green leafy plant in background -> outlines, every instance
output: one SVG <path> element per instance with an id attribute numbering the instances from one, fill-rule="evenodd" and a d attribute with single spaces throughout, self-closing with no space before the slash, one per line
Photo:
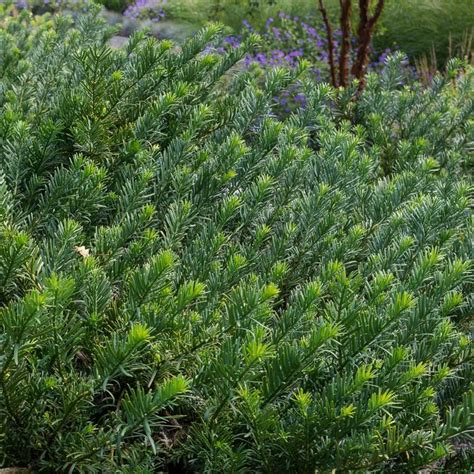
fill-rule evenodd
<path id="1" fill-rule="evenodd" d="M 387 2 L 381 21 L 382 27 L 379 35 L 375 37 L 375 46 L 383 49 L 397 44 L 411 59 L 420 58 L 425 55 L 430 55 L 433 47 L 435 51 L 437 66 L 442 67 L 452 57 L 462 52 L 470 58 L 472 51 L 472 45 L 468 52 L 463 46 L 466 36 L 473 36 L 474 10 L 471 0 L 422 0 L 418 1 L 404 0 L 397 1 L 393 0 Z"/>
<path id="2" fill-rule="evenodd" d="M 105 7 L 110 10 L 116 11 L 121 13 L 124 12 L 129 4 L 134 3 L 127 0 L 100 0 L 98 3 L 102 4 Z"/>
<path id="3" fill-rule="evenodd" d="M 368 74 L 367 87 L 356 103 L 351 88 L 341 91 L 305 80 L 305 63 L 293 69 L 270 69 L 262 82 L 247 71 L 236 75 L 229 72 L 256 40 L 254 36 L 224 56 L 206 53 L 206 46 L 220 40 L 221 27 L 209 26 L 179 48 L 136 33 L 123 49 L 112 50 L 106 45 L 111 33 L 94 15 L 79 16 L 74 26 L 67 17 L 36 17 L 1 7 L 0 174 L 0 460 L 3 466 L 29 466 L 35 471 L 120 472 L 214 472 L 412 471 L 440 460 L 460 467 L 464 461 L 454 450 L 473 434 L 472 343 L 467 331 L 472 321 L 472 183 L 466 170 L 472 163 L 472 70 L 455 61 L 429 88 L 403 84 L 402 56 L 390 59 L 383 75 Z M 297 80 L 306 88 L 307 105 L 281 121 L 274 118 L 272 98 Z M 228 91 L 221 89 L 225 74 Z"/>
<path id="4" fill-rule="evenodd" d="M 375 49 L 380 52 L 395 47 L 407 53 L 411 61 L 421 58 L 425 55 L 431 56 L 433 46 L 436 53 L 436 62 L 438 67 L 443 67 L 450 58 L 462 52 L 466 36 L 472 36 L 472 26 L 474 22 L 474 11 L 471 0 L 386 0 L 384 10 L 380 18 L 380 22 L 375 31 L 374 42 Z M 318 0 L 280 0 L 270 1 L 264 0 L 254 3 L 250 1 L 222 0 L 217 1 L 201 0 L 170 0 L 166 11 L 171 18 L 180 19 L 193 22 L 203 23 L 212 19 L 217 19 L 238 31 L 241 27 L 243 20 L 247 20 L 258 29 L 262 28 L 268 18 L 277 16 L 279 12 L 284 12 L 292 16 L 298 15 L 301 19 L 318 16 Z M 340 14 L 340 4 L 338 0 L 325 0 L 329 18 L 334 25 L 338 22 Z M 358 16 L 358 2 L 354 2 L 354 17 Z M 463 50 L 469 57 L 472 51 L 472 45 L 468 51 Z M 358 26 L 354 25 L 354 34 Z"/>
<path id="5" fill-rule="evenodd" d="M 51 13 L 53 14 L 66 11 L 71 14 L 78 14 L 87 12 L 89 8 L 94 2 L 91 0 L 15 0 L 17 1 L 9 0 L 5 1 L 7 2 L 3 2 L 7 7 L 13 4 L 17 10 L 29 9 L 34 15 L 41 15 L 47 13 Z"/>
<path id="6" fill-rule="evenodd" d="M 194 22 L 203 23 L 210 20 L 219 21 L 231 27 L 237 31 L 241 28 L 243 19 L 250 20 L 261 26 L 269 16 L 275 16 L 279 11 L 296 12 L 297 8 L 291 7 L 292 2 L 288 0 L 280 1 L 282 0 L 180 0 L 176 1 L 170 0 L 167 6 L 167 12 L 171 18 L 183 19 L 187 21 Z M 311 11 L 310 2 L 307 2 L 308 6 L 305 10 L 307 12 Z M 300 9 L 298 13 L 302 13 Z"/>

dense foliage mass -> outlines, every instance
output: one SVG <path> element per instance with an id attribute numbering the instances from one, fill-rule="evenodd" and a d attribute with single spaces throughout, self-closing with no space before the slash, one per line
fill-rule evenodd
<path id="1" fill-rule="evenodd" d="M 180 48 L 136 34 L 122 50 L 108 48 L 106 28 L 92 16 L 83 16 L 74 28 L 65 17 L 33 19 L 25 10 L 16 17 L 3 9 L 0 20 L 0 463 L 5 466 L 29 466 L 39 471 L 118 472 L 298 472 L 414 470 L 441 459 L 460 469 L 470 461 L 452 454 L 472 433 L 474 410 L 472 343 L 468 335 L 473 311 L 471 181 L 473 131 L 472 72 L 451 63 L 446 77 L 435 77 L 432 88 L 424 89 L 418 84 L 404 85 L 400 58 L 390 59 L 382 75 L 369 74 L 366 91 L 354 102 L 351 90 L 336 91 L 325 85 L 304 84 L 304 65 L 290 70 L 272 68 L 262 82 L 249 72 L 223 77 L 245 54 L 253 38 L 223 56 L 201 53 L 221 32 L 210 26 Z M 307 105 L 281 121 L 272 112 L 273 97 L 299 78 L 306 90 Z"/>

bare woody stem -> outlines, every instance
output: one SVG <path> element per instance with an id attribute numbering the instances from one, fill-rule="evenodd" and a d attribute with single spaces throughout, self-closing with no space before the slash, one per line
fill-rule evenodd
<path id="1" fill-rule="evenodd" d="M 328 46 L 328 59 L 330 68 L 331 82 L 334 87 L 338 87 L 336 75 L 336 70 L 334 56 L 334 48 L 333 33 L 332 29 L 323 0 L 319 0 L 319 9 L 321 13 L 325 26 Z"/>
<path id="2" fill-rule="evenodd" d="M 352 0 L 340 0 L 341 13 L 340 20 L 342 34 L 342 38 L 339 62 L 339 82 L 340 86 L 347 87 L 350 81 L 349 74 L 349 69 L 351 45 L 351 32 Z"/>
<path id="3" fill-rule="evenodd" d="M 369 56 L 369 49 L 373 34 L 374 28 L 382 12 L 384 5 L 384 0 L 378 0 L 373 16 L 369 18 L 369 10 L 370 0 L 359 0 L 360 20 L 358 30 L 358 47 L 355 61 L 352 67 L 352 75 L 358 79 L 359 79 L 359 90 L 363 89 L 365 85 L 365 77 Z"/>

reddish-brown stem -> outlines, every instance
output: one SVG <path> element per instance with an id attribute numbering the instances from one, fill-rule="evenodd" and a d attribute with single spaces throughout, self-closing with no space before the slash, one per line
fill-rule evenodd
<path id="1" fill-rule="evenodd" d="M 339 84 L 346 88 L 349 83 L 349 68 L 351 45 L 351 26 L 352 4 L 352 0 L 340 0 L 341 12 L 340 21 L 342 36 L 340 55 L 339 62 Z"/>
<path id="2" fill-rule="evenodd" d="M 319 8 L 325 25 L 328 47 L 328 58 L 331 78 L 331 82 L 334 87 L 337 87 L 337 83 L 335 63 L 334 58 L 334 45 L 332 28 L 327 13 L 323 0 L 319 0 Z"/>
<path id="3" fill-rule="evenodd" d="M 367 0 L 359 0 L 359 17 L 360 19 L 358 27 L 358 37 L 360 38 L 366 25 L 368 21 L 368 13 L 369 3 L 371 3 Z"/>
<path id="4" fill-rule="evenodd" d="M 382 12 L 384 5 L 384 0 L 378 0 L 375 11 L 371 18 L 368 13 L 370 0 L 359 0 L 360 20 L 358 31 L 358 47 L 356 57 L 352 69 L 352 75 L 359 79 L 359 90 L 363 89 L 365 84 L 365 75 L 369 57 L 369 49 L 375 25 L 377 22 Z"/>

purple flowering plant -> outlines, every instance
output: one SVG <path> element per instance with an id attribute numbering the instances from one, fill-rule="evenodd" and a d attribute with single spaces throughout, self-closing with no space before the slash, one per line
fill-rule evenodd
<path id="1" fill-rule="evenodd" d="M 263 40 L 258 50 L 248 55 L 246 59 L 246 64 L 256 63 L 264 68 L 278 66 L 286 66 L 295 67 L 303 57 L 313 65 L 312 71 L 316 78 L 320 79 L 322 74 L 324 75 L 327 69 L 327 43 L 322 29 L 313 18 L 302 20 L 298 17 L 294 17 L 282 12 L 275 18 L 271 17 L 266 20 L 264 28 L 258 32 Z M 226 44 L 231 47 L 238 46 L 247 36 L 255 31 L 248 21 L 244 20 L 242 29 L 239 35 L 228 36 L 225 40 Z"/>
<path id="2" fill-rule="evenodd" d="M 134 20 L 142 20 L 149 19 L 155 22 L 162 20 L 165 16 L 165 10 L 164 10 L 167 0 L 137 0 L 128 6 L 124 12 L 124 16 Z"/>
<path id="3" fill-rule="evenodd" d="M 327 80 L 329 72 L 328 59 L 328 44 L 324 27 L 319 18 L 312 17 L 302 18 L 281 12 L 275 17 L 271 17 L 266 20 L 264 28 L 259 31 L 255 30 L 248 20 L 244 20 L 240 34 L 227 36 L 224 43 L 228 47 L 237 47 L 250 33 L 257 32 L 263 39 L 258 49 L 247 56 L 246 61 L 248 65 L 255 63 L 264 68 L 283 65 L 295 67 L 302 58 L 308 61 L 313 65 L 312 72 L 316 80 Z M 370 63 L 369 68 L 373 70 L 379 70 L 383 68 L 386 59 L 393 51 L 385 50 Z M 341 32 L 337 29 L 334 33 L 334 49 L 339 48 Z"/>
<path id="4" fill-rule="evenodd" d="M 307 17 L 303 18 L 289 15 L 282 11 L 275 17 L 271 17 L 267 19 L 263 28 L 257 31 L 248 20 L 244 20 L 240 34 L 227 36 L 224 41 L 225 48 L 233 48 L 239 46 L 244 39 L 250 34 L 256 32 L 262 37 L 262 41 L 257 50 L 249 54 L 245 60 L 246 66 L 257 65 L 264 69 L 280 66 L 296 67 L 301 59 L 307 60 L 311 65 L 309 72 L 311 78 L 316 81 L 329 81 L 328 44 L 324 26 L 318 17 Z M 282 112 L 288 113 L 295 109 L 306 105 L 306 98 L 300 87 L 296 85 L 282 93 L 275 100 Z M 381 55 L 376 57 L 369 65 L 369 70 L 382 72 L 387 58 L 392 51 L 386 49 Z M 334 33 L 334 49 L 339 48 L 341 33 L 338 29 Z"/>
<path id="5" fill-rule="evenodd" d="M 27 9 L 31 10 L 35 13 L 56 12 L 63 10 L 82 11 L 87 11 L 87 10 L 91 4 L 90 0 L 16 0 L 14 3 L 16 8 L 21 9 Z"/>
<path id="6" fill-rule="evenodd" d="M 15 0 L 15 6 L 19 9 L 31 9 L 34 13 L 55 12 L 63 10 L 86 11 L 92 0 Z M 162 20 L 165 16 L 165 6 L 168 0 L 137 0 L 129 2 L 123 13 L 124 16 L 133 20 L 150 20 L 155 22 Z"/>
<path id="7" fill-rule="evenodd" d="M 241 32 L 237 35 L 227 36 L 224 41 L 226 48 L 233 48 L 239 46 L 241 42 L 254 32 L 258 33 L 263 38 L 258 48 L 246 56 L 245 63 L 247 67 L 256 66 L 265 69 L 280 66 L 295 68 L 302 59 L 309 61 L 311 66 L 308 72 L 313 79 L 317 81 L 324 80 L 328 77 L 329 71 L 327 60 L 327 43 L 322 27 L 315 18 L 307 18 L 303 19 L 281 12 L 275 17 L 269 17 L 261 30 L 256 31 L 248 20 L 244 20 Z M 300 87 L 296 84 L 290 88 L 282 92 L 274 98 L 278 110 L 282 113 L 287 113 L 306 105 L 306 98 Z"/>

